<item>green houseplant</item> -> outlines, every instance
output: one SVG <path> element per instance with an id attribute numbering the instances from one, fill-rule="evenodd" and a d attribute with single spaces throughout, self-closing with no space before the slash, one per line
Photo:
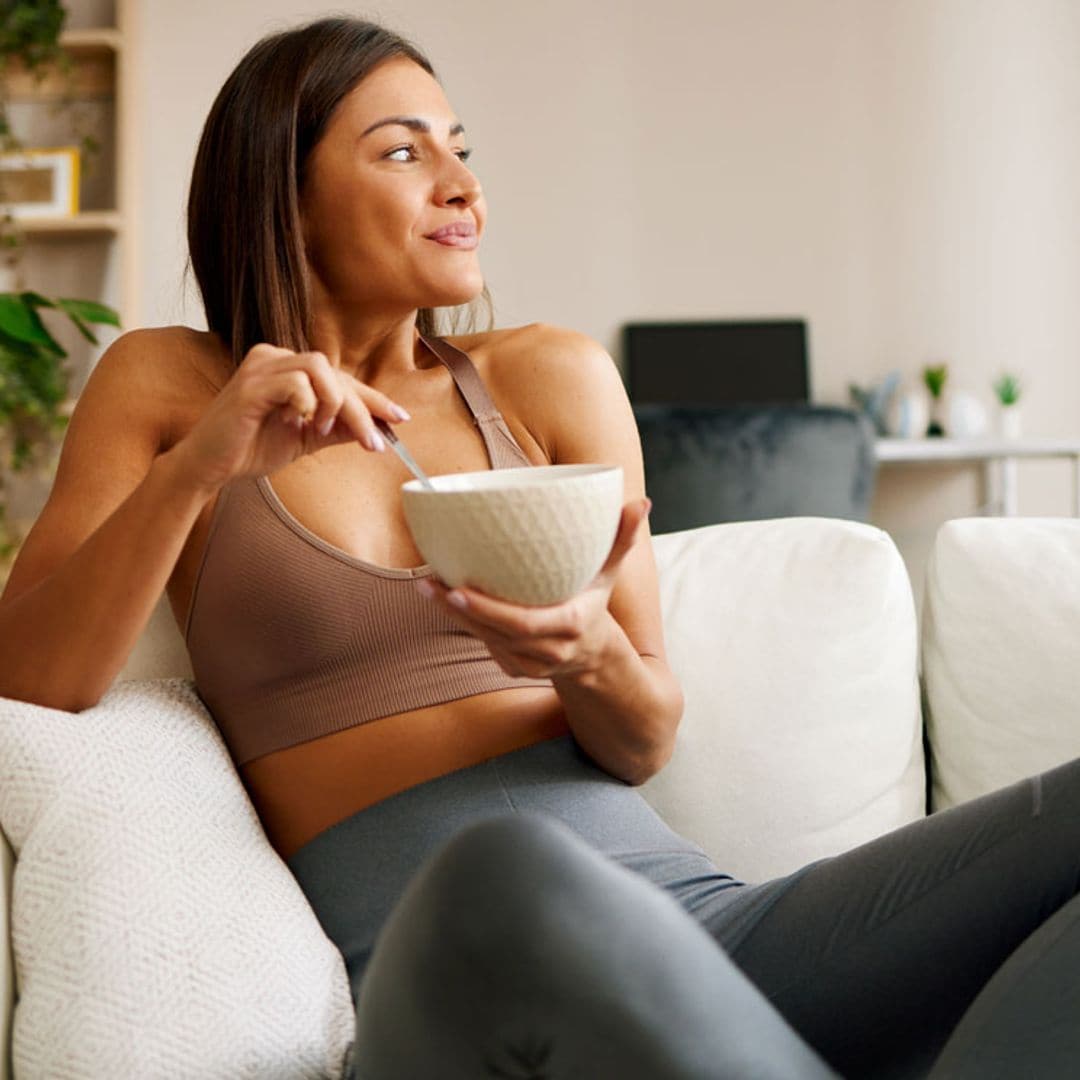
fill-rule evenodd
<path id="1" fill-rule="evenodd" d="M 25 238 L 9 207 L 1 204 L 0 239 L 10 291 L 0 292 L 0 559 L 8 557 L 19 539 L 12 534 L 7 512 L 11 476 L 30 467 L 66 426 L 70 408 L 68 355 L 41 319 L 41 310 L 52 310 L 57 316 L 66 317 L 89 343 L 98 344 L 91 325 L 104 324 L 119 326 L 118 313 L 97 301 L 69 298 L 52 299 L 25 286 L 19 269 Z M 74 65 L 59 39 L 68 11 L 58 0 L 0 0 L 0 150 L 8 152 L 24 148 L 9 122 L 7 78 L 14 73 L 26 72 L 39 82 L 51 71 L 69 79 Z M 92 139 L 80 139 L 84 154 L 96 149 Z"/>
<path id="2" fill-rule="evenodd" d="M 31 291 L 17 293 L 0 293 L 0 428 L 4 444 L 4 458 L 0 463 L 0 476 L 22 470 L 33 462 L 35 450 L 48 444 L 55 434 L 66 427 L 69 371 L 65 362 L 68 355 L 46 327 L 39 314 L 40 309 L 52 309 L 66 316 L 88 342 L 98 344 L 91 324 L 120 325 L 116 311 L 94 301 L 64 298 L 53 300 Z M 4 501 L 0 501 L 0 557 L 8 555 L 14 545 L 6 518 Z"/>
<path id="3" fill-rule="evenodd" d="M 926 432 L 927 436 L 939 437 L 944 435 L 944 430 L 939 414 L 941 399 L 948 373 L 948 369 L 946 364 L 924 366 L 922 374 L 924 382 L 931 396 L 931 418 Z"/>
<path id="4" fill-rule="evenodd" d="M 993 388 L 1000 404 L 1004 407 L 1008 407 L 1014 405 L 1020 400 L 1021 386 L 1019 379 L 1015 375 L 1008 373 L 1003 373 L 993 384 Z"/>
<path id="5" fill-rule="evenodd" d="M 39 309 L 48 308 L 64 314 L 88 342 L 97 344 L 97 338 L 90 328 L 91 324 L 119 325 L 118 315 L 111 309 L 94 301 L 71 299 L 49 299 L 35 292 L 0 293 L 0 421 L 11 442 L 10 458 L 2 464 L 15 470 L 21 469 L 31 458 L 35 436 L 50 431 L 62 431 L 67 424 L 63 409 L 67 399 L 69 373 L 65 364 L 68 355 L 45 326 L 39 314 Z"/>
<path id="6" fill-rule="evenodd" d="M 1004 438 L 1019 438 L 1022 432 L 1021 416 L 1019 406 L 1022 386 L 1018 377 L 1010 373 L 1003 373 L 992 385 L 1000 406 L 999 415 L 999 431 Z"/>

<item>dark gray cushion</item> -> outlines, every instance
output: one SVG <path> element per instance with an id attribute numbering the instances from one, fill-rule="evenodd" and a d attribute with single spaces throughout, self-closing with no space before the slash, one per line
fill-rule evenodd
<path id="1" fill-rule="evenodd" d="M 876 473 L 871 424 L 855 410 L 829 406 L 800 404 L 792 405 L 712 407 L 638 405 L 634 407 L 643 450 L 647 493 L 654 503 L 649 523 L 654 533 L 675 531 L 713 523 L 808 515 L 867 521 Z"/>

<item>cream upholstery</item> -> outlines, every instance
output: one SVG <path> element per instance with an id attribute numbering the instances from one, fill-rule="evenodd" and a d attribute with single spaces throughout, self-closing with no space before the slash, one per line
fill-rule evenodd
<path id="1" fill-rule="evenodd" d="M 702 844 L 724 868 L 751 880 L 783 872 L 823 855 L 840 851 L 922 815 L 925 797 L 914 603 L 901 560 L 889 537 L 868 525 L 832 519 L 795 518 L 712 526 L 654 538 L 669 658 L 686 693 L 686 709 L 673 761 L 643 789 L 674 827 Z M 941 533 L 931 568 L 923 640 L 934 766 L 941 771 L 935 791 L 939 804 L 966 798 L 1017 773 L 1048 766 L 1080 752 L 1075 702 L 1079 700 L 1075 658 L 1080 635 L 1080 526 L 1070 521 L 981 520 L 950 523 Z M 124 672 L 122 678 L 191 677 L 181 636 L 163 599 Z M 5 948 L 0 991 L 8 1005 L 12 999 L 10 956 Z M 5 898 L 10 895 L 10 857 L 5 870 Z M 2 1014 L 10 1032 L 10 1007 Z"/>
<path id="2" fill-rule="evenodd" d="M 747 881 L 763 880 L 848 848 L 923 815 L 925 804 L 914 605 L 903 562 L 888 535 L 869 526 L 823 518 L 794 518 L 723 525 L 660 536 L 656 542 L 668 656 L 683 688 L 687 703 L 673 760 L 644 787 L 647 796 L 671 825 L 704 847 L 718 865 Z"/>
<path id="3" fill-rule="evenodd" d="M 1080 521 L 1073 519 L 975 519 L 949 521 L 939 532 L 928 569 L 925 595 L 923 661 L 927 700 L 926 721 L 932 744 L 933 809 L 954 805 L 1080 755 Z"/>

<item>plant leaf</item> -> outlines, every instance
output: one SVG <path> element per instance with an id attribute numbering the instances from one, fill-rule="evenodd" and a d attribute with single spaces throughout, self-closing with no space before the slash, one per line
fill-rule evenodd
<path id="1" fill-rule="evenodd" d="M 25 301 L 20 295 L 0 292 L 0 329 L 13 338 L 45 349 L 62 358 L 66 354 L 45 327 L 33 306 Z"/>
<path id="2" fill-rule="evenodd" d="M 77 319 L 96 324 L 107 324 L 119 328 L 121 324 L 118 313 L 110 307 L 94 301 L 65 298 L 56 300 L 56 306 L 69 315 L 73 320 Z"/>
<path id="3" fill-rule="evenodd" d="M 20 294 L 26 304 L 36 307 L 42 307 L 55 308 L 55 303 L 51 300 L 39 293 L 27 289 Z"/>
<path id="4" fill-rule="evenodd" d="M 84 338 L 90 343 L 95 345 L 98 344 L 97 337 L 80 317 L 68 311 L 67 313 L 70 320 Z"/>

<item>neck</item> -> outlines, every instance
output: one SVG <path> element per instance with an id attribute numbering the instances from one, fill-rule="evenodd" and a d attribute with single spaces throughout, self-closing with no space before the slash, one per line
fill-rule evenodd
<path id="1" fill-rule="evenodd" d="M 378 381 L 393 380 L 431 366 L 435 361 L 421 343 L 415 325 L 416 311 L 394 318 L 344 317 L 339 313 L 321 312 L 312 321 L 311 347 L 325 354 L 332 365 L 350 374 L 361 382 L 374 386 Z"/>

